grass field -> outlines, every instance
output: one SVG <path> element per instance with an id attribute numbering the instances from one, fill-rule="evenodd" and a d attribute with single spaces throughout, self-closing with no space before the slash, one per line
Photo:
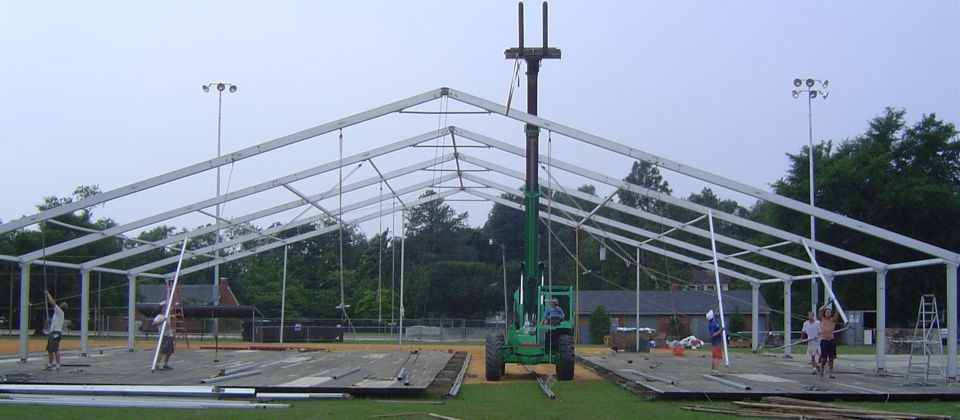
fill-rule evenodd
<path id="1" fill-rule="evenodd" d="M 291 409 L 247 410 L 228 409 L 206 410 L 159 409 L 120 409 L 0 405 L 0 417 L 14 419 L 33 418 L 54 419 L 107 418 L 168 419 L 174 415 L 178 420 L 201 419 L 332 418 L 345 419 L 368 418 L 380 414 L 417 413 L 434 413 L 463 419 L 552 418 L 587 419 L 680 418 L 686 419 L 731 418 L 736 417 L 686 411 L 681 409 L 682 405 L 695 404 L 731 407 L 729 403 L 657 401 L 653 402 L 641 399 L 607 381 L 571 382 L 557 383 L 554 389 L 558 396 L 558 400 L 548 400 L 540 392 L 535 382 L 524 383 L 463 385 L 459 398 L 447 400 L 434 396 L 403 400 L 408 403 L 379 402 L 375 399 L 358 398 L 346 400 L 291 401 Z M 911 402 L 907 403 L 856 403 L 849 406 L 957 416 L 960 412 L 955 402 Z M 438 405 L 416 403 L 416 402 L 444 402 Z"/>

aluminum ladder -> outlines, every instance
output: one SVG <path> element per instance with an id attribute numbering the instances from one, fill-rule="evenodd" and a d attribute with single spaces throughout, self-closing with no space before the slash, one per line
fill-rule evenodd
<path id="1" fill-rule="evenodd" d="M 921 298 L 913 340 L 911 340 L 911 350 L 907 369 L 906 380 L 908 385 L 926 386 L 931 374 L 931 358 L 939 356 L 940 361 L 939 370 L 938 374 L 947 380 L 938 310 L 935 295 L 931 294 L 923 294 Z M 910 383 L 911 376 L 922 374 L 922 378 L 918 382 Z"/>

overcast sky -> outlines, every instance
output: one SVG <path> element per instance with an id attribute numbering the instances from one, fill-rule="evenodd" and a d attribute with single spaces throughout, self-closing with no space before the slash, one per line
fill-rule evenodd
<path id="1" fill-rule="evenodd" d="M 7 221 L 35 212 L 34 206 L 46 195 L 68 196 L 77 185 L 98 184 L 103 192 L 216 156 L 217 95 L 200 91 L 203 83 L 222 81 L 239 85 L 239 92 L 223 96 L 223 151 L 228 153 L 444 85 L 505 104 L 514 63 L 504 59 L 503 50 L 517 44 L 515 1 L 307 1 L 27 2 L 1 1 L 0 6 L 0 139 L 1 219 Z M 956 124 L 960 118 L 960 3 L 954 0 L 908 1 L 777 1 L 593 2 L 558 0 L 550 3 L 550 44 L 563 50 L 562 60 L 546 62 L 540 77 L 540 116 L 745 183 L 766 187 L 786 173 L 787 157 L 807 143 L 807 103 L 790 97 L 794 77 L 829 79 L 830 97 L 814 102 L 814 138 L 840 140 L 862 134 L 869 120 L 889 106 L 906 108 L 910 124 L 929 112 Z M 453 123 L 522 146 L 521 125 L 501 125 L 492 117 L 399 116 L 343 132 L 345 156 Z M 329 134 L 259 165 L 238 164 L 231 173 L 230 190 L 337 159 L 337 136 Z M 127 221 L 214 195 L 215 178 L 210 174 L 94 211 L 97 215 Z M 602 155 L 556 139 L 552 154 L 621 179 L 629 170 L 629 160 L 607 162 Z M 540 2 L 527 1 L 526 44 L 540 44 Z M 667 173 L 667 177 L 680 197 L 699 191 L 703 184 Z M 483 223 L 490 206 L 454 201 L 456 208 L 470 211 L 472 226 Z M 334 186 L 335 178 L 300 186 L 313 195 Z M 524 88 L 514 96 L 514 107 L 525 109 Z M 201 217 L 177 222 L 190 227 L 209 221 Z M 748 198 L 717 190 L 718 194 L 750 204 Z M 228 217 L 244 213 L 240 204 L 224 211 Z M 276 201 L 296 198 L 281 191 Z"/>

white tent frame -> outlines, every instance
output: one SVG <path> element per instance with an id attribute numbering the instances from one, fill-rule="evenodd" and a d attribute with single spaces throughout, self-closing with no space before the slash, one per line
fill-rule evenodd
<path id="1" fill-rule="evenodd" d="M 524 149 L 462 128 L 452 126 L 424 133 L 358 154 L 210 198 L 20 255 L 0 255 L 0 260 L 20 264 L 20 359 L 26 361 L 30 266 L 40 264 L 79 270 L 81 281 L 81 353 L 88 354 L 89 272 L 94 271 L 126 275 L 129 283 L 131 321 L 137 277 L 169 278 L 174 272 L 150 272 L 170 266 L 176 258 L 164 258 L 130 269 L 109 268 L 106 264 L 216 230 L 216 223 L 151 243 L 136 240 L 137 246 L 79 264 L 54 261 L 57 253 L 112 236 L 126 240 L 125 233 L 196 211 L 210 217 L 203 209 L 275 188 L 282 188 L 297 196 L 295 200 L 231 219 L 216 220 L 234 226 L 289 210 L 309 206 L 321 209 L 323 214 L 224 241 L 217 249 L 251 241 L 263 242 L 257 247 L 226 255 L 213 254 L 213 246 L 187 251 L 185 258 L 206 258 L 204 262 L 184 269 L 181 274 L 194 272 L 336 230 L 340 223 L 358 223 L 402 210 L 421 203 L 464 194 L 519 209 L 523 206 L 482 189 L 517 195 L 516 191 L 467 169 L 473 167 L 523 181 L 523 173 L 463 153 L 456 140 L 465 138 L 483 146 L 523 157 Z M 957 272 L 960 254 L 918 240 L 658 156 L 533 115 L 450 88 L 440 88 L 353 115 L 60 206 L 0 224 L 0 234 L 37 225 L 55 217 L 137 193 L 323 135 L 446 97 L 520 123 L 530 124 L 598 148 L 756 198 L 917 251 L 930 258 L 888 264 L 842 248 L 791 233 L 638 186 L 613 177 L 553 158 L 541 156 L 541 162 L 548 162 L 551 167 L 622 190 L 629 191 L 704 215 L 711 212 L 717 220 L 761 232 L 784 241 L 762 247 L 718 234 L 715 241 L 741 251 L 717 255 L 719 271 L 753 285 L 754 350 L 759 346 L 756 308 L 760 286 L 772 283 L 784 283 L 785 312 L 790 313 L 791 284 L 795 281 L 822 279 L 828 287 L 837 277 L 875 272 L 877 285 L 877 370 L 884 371 L 886 276 L 888 271 L 943 264 L 947 274 L 948 377 L 957 379 Z M 567 189 L 569 195 L 598 204 L 590 213 L 544 200 L 540 218 L 580 229 L 586 232 L 696 266 L 713 269 L 712 250 L 667 236 L 678 229 L 706 239 L 711 233 L 688 222 L 674 220 Z M 312 195 L 302 193 L 288 184 L 320 174 L 369 162 L 378 176 Z M 453 153 L 383 173 L 373 160 L 449 135 L 453 140 Z M 369 205 L 397 199 L 401 204 L 286 239 L 278 239 L 275 235 L 290 229 L 363 209 Z M 777 248 L 791 244 L 799 245 L 855 263 L 858 268 L 834 270 L 778 252 Z M 382 182 L 387 186 L 391 194 L 325 209 L 317 203 L 342 191 L 351 191 Z M 601 207 L 662 223 L 671 229 L 663 233 L 651 232 L 595 214 Z M 453 160 L 457 169 L 445 175 L 400 188 L 398 177 L 427 171 Z M 414 201 L 402 197 L 457 179 L 459 186 Z M 794 275 L 763 265 L 769 260 L 806 272 Z M 709 257 L 702 260 L 668 250 L 666 246 Z M 747 261 L 738 257 L 748 254 L 763 256 L 763 262 Z M 133 347 L 133 322 L 128 329 L 128 346 Z M 791 332 L 790 316 L 785 316 L 784 334 Z M 563 188 L 550 172 L 550 187 Z M 639 240 L 612 232 L 621 231 L 645 239 Z"/>

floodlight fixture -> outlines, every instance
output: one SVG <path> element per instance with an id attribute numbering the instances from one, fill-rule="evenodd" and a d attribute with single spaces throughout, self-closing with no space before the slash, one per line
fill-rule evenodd
<path id="1" fill-rule="evenodd" d="M 818 91 L 814 90 L 810 90 L 809 93 L 811 99 L 815 99 L 817 97 Z"/>
<path id="2" fill-rule="evenodd" d="M 827 88 L 829 84 L 829 81 L 828 80 L 824 80 L 822 83 L 822 87 L 825 88 Z"/>
<path id="3" fill-rule="evenodd" d="M 237 90 L 237 86 L 235 85 L 230 85 L 229 91 L 232 93 L 235 93 Z"/>
<path id="4" fill-rule="evenodd" d="M 802 86 L 802 82 L 803 83 L 801 79 L 798 78 L 794 80 L 794 85 L 795 87 L 799 87 Z"/>
<path id="5" fill-rule="evenodd" d="M 806 82 L 806 86 L 809 87 L 813 87 L 815 82 L 814 79 L 807 79 Z"/>
<path id="6" fill-rule="evenodd" d="M 793 90 L 792 93 L 793 98 L 798 98 L 800 92 Z"/>
<path id="7" fill-rule="evenodd" d="M 202 85 L 202 87 L 201 87 L 204 92 L 209 92 L 209 86 L 207 85 Z"/>

